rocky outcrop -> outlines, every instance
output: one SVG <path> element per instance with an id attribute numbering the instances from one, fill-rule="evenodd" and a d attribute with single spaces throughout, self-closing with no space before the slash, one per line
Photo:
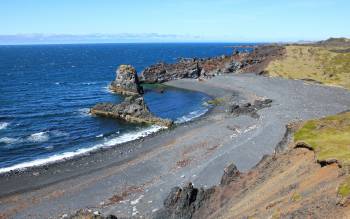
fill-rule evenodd
<path id="1" fill-rule="evenodd" d="M 187 78 L 191 78 L 196 79 L 200 77 L 209 77 L 214 76 L 218 74 L 225 73 L 231 73 L 235 72 L 240 68 L 241 64 L 238 60 L 236 60 L 237 56 L 222 56 L 218 57 L 204 59 L 199 59 L 195 58 L 187 59 L 182 58 L 178 62 L 173 64 L 161 63 L 156 64 L 149 67 L 144 70 L 141 74 L 141 80 L 147 83 L 160 83 L 176 79 Z"/>
<path id="2" fill-rule="evenodd" d="M 159 63 L 151 66 L 145 69 L 141 74 L 141 78 L 143 82 L 148 83 L 160 83 L 176 79 L 183 78 L 198 78 L 200 74 L 200 69 L 198 63 L 199 63 L 197 59 L 181 59 L 178 63 L 174 64 Z"/>
<path id="3" fill-rule="evenodd" d="M 199 209 L 202 208 L 205 203 L 210 197 L 211 193 L 213 193 L 214 189 L 205 190 L 202 188 L 198 189 L 193 187 L 192 182 L 182 188 L 178 187 L 173 188 L 164 202 L 164 208 L 156 212 L 151 218 L 158 219 L 162 219 L 166 218 L 171 219 L 179 218 L 184 219 L 188 219 L 193 218 L 193 214 Z"/>
<path id="4" fill-rule="evenodd" d="M 272 61 L 283 57 L 285 53 L 285 47 L 283 46 L 278 45 L 274 44 L 269 44 L 271 45 L 263 45 L 256 47 L 253 51 L 253 52 L 245 54 L 240 58 L 241 62 L 241 66 L 239 72 L 242 73 L 255 73 L 261 75 L 268 74 L 265 70 L 269 63 Z"/>
<path id="5" fill-rule="evenodd" d="M 140 85 L 137 73 L 135 69 L 135 68 L 130 65 L 120 65 L 116 72 L 116 79 L 111 83 L 110 88 L 113 92 L 124 95 L 136 95 L 143 94 L 143 90 L 141 86 Z"/>
<path id="6" fill-rule="evenodd" d="M 272 100 L 270 99 L 258 99 L 254 100 L 253 104 L 249 102 L 244 103 L 239 105 L 235 103 L 231 103 L 226 106 L 227 107 L 226 112 L 227 112 L 235 116 L 241 115 L 244 114 L 249 115 L 255 118 L 259 118 L 259 116 L 257 113 L 257 111 L 266 107 L 270 107 L 272 102 Z"/>
<path id="7" fill-rule="evenodd" d="M 114 118 L 123 120 L 129 122 L 138 123 L 155 124 L 168 127 L 172 125 L 172 120 L 163 119 L 156 117 L 151 113 L 146 105 L 142 96 L 137 96 L 133 95 L 135 96 L 130 96 L 125 98 L 124 102 L 119 104 L 107 103 L 100 103 L 96 105 L 90 110 L 91 114 L 101 116 Z"/>
<path id="8" fill-rule="evenodd" d="M 240 173 L 235 164 L 232 163 L 224 169 L 224 173 L 221 179 L 220 184 L 222 186 L 230 184 L 230 183 L 239 178 Z"/>
<path id="9" fill-rule="evenodd" d="M 267 45 L 265 46 L 258 46 L 251 52 L 238 52 L 236 49 L 231 55 L 227 56 L 226 55 L 210 58 L 203 59 L 193 58 L 187 59 L 181 58 L 178 62 L 173 64 L 159 63 L 146 68 L 141 74 L 141 80 L 146 83 L 160 83 L 176 79 L 187 78 L 204 78 L 222 74 L 233 73 L 250 72 L 261 73 L 270 61 L 283 55 L 284 50 L 282 46 L 272 45 Z"/>
<path id="10" fill-rule="evenodd" d="M 104 216 L 97 211 L 93 211 L 89 209 L 81 209 L 74 214 L 68 217 L 68 214 L 66 218 L 65 216 L 67 215 L 62 216 L 63 219 L 65 218 L 74 219 L 117 219 L 117 217 L 113 215 Z"/>

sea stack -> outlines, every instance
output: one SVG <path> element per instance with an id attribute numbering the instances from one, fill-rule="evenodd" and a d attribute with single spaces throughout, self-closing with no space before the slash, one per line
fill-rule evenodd
<path id="1" fill-rule="evenodd" d="M 146 104 L 142 95 L 143 94 L 143 90 L 139 82 L 137 74 L 135 68 L 130 65 L 120 65 L 117 71 L 117 75 L 115 80 L 111 83 L 110 88 L 113 92 L 126 96 L 123 102 L 119 104 L 109 103 L 100 103 L 96 105 L 90 109 L 90 113 L 94 115 L 113 118 L 123 120 L 128 122 L 137 123 L 156 124 L 162 126 L 169 127 L 173 125 L 173 121 L 166 119 L 159 118 L 153 115 L 150 111 Z"/>
<path id="2" fill-rule="evenodd" d="M 111 83 L 110 88 L 113 92 L 123 95 L 138 95 L 143 94 L 143 89 L 140 85 L 137 73 L 134 67 L 130 65 L 120 65 L 116 72 L 116 79 Z"/>

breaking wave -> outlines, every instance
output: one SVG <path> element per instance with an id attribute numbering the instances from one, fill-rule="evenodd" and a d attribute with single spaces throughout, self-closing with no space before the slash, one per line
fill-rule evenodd
<path id="1" fill-rule="evenodd" d="M 0 130 L 5 129 L 8 127 L 9 123 L 5 122 L 1 122 L 0 125 Z"/>
<path id="2" fill-rule="evenodd" d="M 191 112 L 188 114 L 178 118 L 175 122 L 176 124 L 180 124 L 183 123 L 188 122 L 205 114 L 208 110 L 207 108 L 199 110 L 198 110 Z"/>
<path id="3" fill-rule="evenodd" d="M 157 125 L 152 126 L 141 130 L 142 131 L 137 131 L 126 133 L 114 138 L 105 140 L 105 142 L 86 148 L 81 148 L 77 150 L 69 152 L 65 152 L 57 154 L 44 158 L 42 158 L 31 161 L 21 163 L 8 167 L 0 168 L 0 173 L 4 173 L 15 170 L 22 170 L 31 167 L 40 166 L 51 163 L 57 162 L 63 160 L 68 159 L 94 151 L 101 148 L 105 148 L 114 146 L 120 144 L 138 139 L 149 135 L 158 131 L 167 128 Z M 36 133 L 30 136 L 36 140 L 41 139 L 41 140 L 46 138 L 43 136 L 47 136 L 46 132 Z"/>

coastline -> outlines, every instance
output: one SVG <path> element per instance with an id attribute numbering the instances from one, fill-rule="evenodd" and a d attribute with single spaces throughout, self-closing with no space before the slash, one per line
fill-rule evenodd
<path id="1" fill-rule="evenodd" d="M 168 129 L 167 127 L 163 127 L 158 125 L 148 125 L 143 127 L 136 131 L 128 132 L 116 137 L 100 143 L 91 146 L 78 149 L 77 150 L 64 152 L 48 156 L 49 157 L 40 158 L 30 161 L 17 164 L 12 166 L 0 168 L 0 177 L 4 175 L 12 175 L 24 173 L 28 171 L 32 172 L 40 169 L 47 168 L 57 163 L 66 162 L 72 160 L 77 159 L 84 156 L 88 156 L 101 150 L 108 150 L 109 148 L 118 147 L 124 144 L 132 143 L 136 143 L 147 137 L 152 137 L 158 133 Z M 212 107 L 208 106 L 205 110 L 199 110 L 193 111 L 189 113 L 178 118 L 174 122 L 176 126 L 183 125 L 198 119 L 203 116 L 207 114 L 211 111 Z M 179 89 L 196 92 L 199 92 L 197 91 L 173 87 Z M 209 97 L 209 95 L 205 95 Z M 205 102 L 201 103 L 204 104 Z"/>
<path id="2" fill-rule="evenodd" d="M 79 166 L 87 160 L 97 160 L 101 157 L 104 157 L 112 152 L 121 161 L 113 162 L 114 165 L 120 162 L 128 161 L 136 155 L 130 155 L 130 157 L 123 157 L 131 153 L 136 145 L 140 144 L 145 141 L 153 138 L 157 136 L 165 135 L 177 128 L 185 127 L 190 124 L 195 123 L 208 117 L 213 112 L 213 107 L 208 109 L 205 113 L 186 122 L 176 123 L 176 127 L 168 128 L 161 127 L 157 130 L 148 134 L 129 141 L 109 146 L 94 148 L 85 148 L 89 151 L 56 160 L 52 162 L 47 162 L 42 164 L 30 166 L 22 168 L 17 168 L 8 171 L 0 172 L 0 185 L 2 185 L 0 192 L 0 198 L 10 195 L 37 189 L 49 185 L 63 181 L 71 178 L 92 172 L 104 167 L 94 168 L 86 172 L 82 170 L 70 170 L 76 173 L 74 173 L 60 178 L 58 177 L 54 178 L 52 182 L 47 182 L 44 184 L 39 184 L 35 186 L 29 186 L 25 188 L 15 188 L 16 192 L 10 190 L 2 183 L 4 177 L 6 182 L 11 178 L 30 178 L 34 176 L 39 176 L 36 174 L 45 175 L 49 175 L 57 170 L 61 170 L 66 168 L 70 169 L 73 165 Z M 140 153 L 147 152 L 147 150 L 137 152 Z M 37 184 L 36 182 L 28 183 L 29 184 Z M 82 171 L 80 174 L 76 172 Z M 59 172 L 65 172 L 64 170 Z M 13 188 L 13 185 L 9 186 Z M 148 127 L 149 129 L 152 125 Z"/>
<path id="3" fill-rule="evenodd" d="M 222 170 L 228 163 L 233 161 L 241 171 L 246 171 L 258 163 L 264 154 L 271 154 L 278 143 L 284 137 L 286 123 L 297 119 L 307 119 L 344 111 L 350 104 L 350 92 L 337 88 L 308 85 L 301 81 L 293 81 L 276 78 L 269 78 L 249 74 L 245 75 L 230 75 L 218 76 L 203 82 L 195 80 L 185 79 L 168 82 L 168 85 L 200 91 L 206 91 L 208 95 L 218 97 L 226 95 L 239 97 L 243 100 L 252 100 L 258 96 L 272 98 L 272 107 L 259 110 L 260 118 L 255 119 L 245 115 L 236 117 L 228 116 L 219 105 L 205 115 L 195 120 L 135 141 L 104 150 L 100 150 L 90 155 L 0 178 L 1 182 L 0 210 L 6 213 L 9 209 L 6 203 L 15 197 L 36 197 L 36 199 L 53 194 L 45 200 L 51 203 L 61 203 L 62 209 L 53 208 L 47 209 L 47 205 L 40 202 L 28 204 L 26 208 L 15 213 L 16 218 L 22 218 L 28 214 L 39 213 L 47 216 L 52 214 L 56 217 L 63 212 L 71 213 L 80 208 L 88 206 L 99 209 L 104 213 L 112 213 L 123 216 L 130 216 L 134 213 L 132 203 L 128 202 L 111 205 L 99 205 L 110 197 L 121 192 L 124 183 L 142 188 L 142 192 L 138 191 L 129 195 L 128 200 L 136 199 L 143 195 L 142 201 L 136 205 L 139 213 L 144 215 L 161 206 L 164 198 L 170 188 L 190 180 L 197 185 L 206 187 L 217 184 L 222 174 Z M 296 97 L 299 92 L 309 92 L 309 96 L 285 100 L 286 92 Z M 236 125 L 243 132 L 234 136 L 230 126 Z M 177 166 L 179 161 L 188 161 L 185 165 Z M 18 201 L 13 205 L 20 206 L 24 202 Z M 74 201 L 73 207 L 68 204 Z M 185 157 L 179 160 L 179 155 Z M 85 196 L 91 197 L 88 201 Z M 298 106 L 303 105 L 305 109 Z M 86 191 L 84 195 L 81 190 Z"/>

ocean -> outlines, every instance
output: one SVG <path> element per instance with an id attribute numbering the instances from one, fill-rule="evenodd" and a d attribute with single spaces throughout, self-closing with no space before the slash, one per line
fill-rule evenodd
<path id="1" fill-rule="evenodd" d="M 34 45 L 0 46 L 0 173 L 53 162 L 87 153 L 98 148 L 116 146 L 122 143 L 146 136 L 161 129 L 163 127 L 132 124 L 112 119 L 96 117 L 89 115 L 89 108 L 100 102 L 112 102 L 117 103 L 122 101 L 122 97 L 108 91 L 108 85 L 115 77 L 116 68 L 121 64 L 131 64 L 140 72 L 146 67 L 161 61 L 172 63 L 181 57 L 198 57 L 202 58 L 231 53 L 233 49 L 226 47 L 233 44 L 204 43 L 198 44 L 182 43 L 172 44 L 103 44 L 49 45 Z M 145 94 L 145 99 L 151 111 L 159 117 L 172 119 L 177 123 L 183 123 L 202 115 L 207 111 L 209 107 L 204 103 L 210 98 L 201 93 L 172 88 L 167 88 L 163 94 L 149 89 Z"/>

